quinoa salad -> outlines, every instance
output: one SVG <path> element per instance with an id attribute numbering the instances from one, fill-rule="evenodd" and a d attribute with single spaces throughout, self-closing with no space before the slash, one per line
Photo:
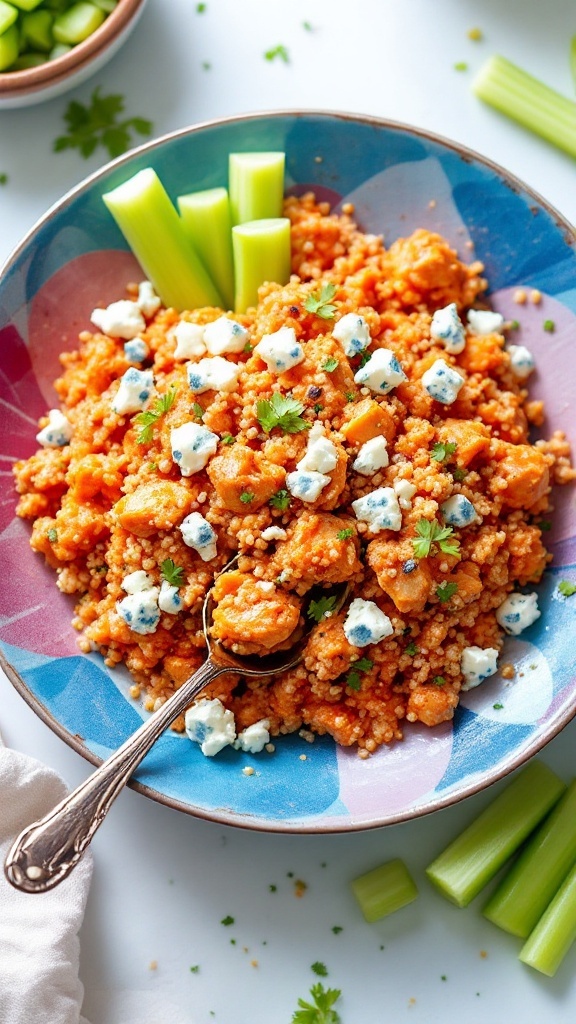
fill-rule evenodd
<path id="1" fill-rule="evenodd" d="M 535 360 L 499 314 L 487 309 L 482 264 L 464 262 L 443 238 L 422 229 L 389 245 L 357 228 L 350 205 L 338 216 L 311 194 L 284 201 L 291 224 L 292 275 L 287 285 L 262 285 L 258 305 L 242 315 L 209 307 L 180 313 L 163 307 L 148 281 L 136 284 L 109 306 L 92 310 L 93 333 L 82 332 L 77 349 L 61 354 L 63 373 L 54 384 L 61 404 L 40 422 L 39 451 L 15 467 L 19 515 L 32 521 L 31 545 L 55 571 L 60 590 L 75 597 L 74 625 L 83 651 L 100 651 L 110 668 L 124 662 L 133 677 L 132 696 L 154 711 L 199 667 L 207 655 L 200 614 L 206 593 L 214 586 L 213 635 L 234 653 L 259 656 L 288 647 L 304 617 L 314 621 L 301 663 L 281 676 L 254 680 L 231 674 L 218 678 L 176 723 L 211 756 L 230 743 L 255 752 L 283 733 L 328 734 L 363 757 L 400 738 L 413 722 L 432 727 L 452 718 L 461 693 L 497 672 L 512 679 L 515 668 L 500 657 L 505 634 L 517 635 L 540 616 L 536 586 L 550 558 L 541 532 L 551 509 L 551 486 L 574 480 L 568 442 L 560 432 L 531 444 L 529 430 L 544 424 L 544 408 L 526 389 Z M 334 585 L 349 583 L 349 597 L 340 612 L 335 609 Z M 221 571 L 237 553 L 235 567 Z"/>

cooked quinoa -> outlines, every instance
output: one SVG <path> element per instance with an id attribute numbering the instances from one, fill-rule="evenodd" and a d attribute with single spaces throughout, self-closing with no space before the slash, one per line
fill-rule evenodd
<path id="1" fill-rule="evenodd" d="M 246 330 L 241 351 L 224 350 L 228 390 L 190 388 L 196 366 L 207 355 L 202 342 L 191 357 L 175 357 L 179 324 L 206 325 L 221 319 L 223 310 L 208 308 L 182 313 L 144 303 L 143 348 L 103 331 L 81 333 L 77 350 L 61 354 L 63 373 L 55 385 L 71 438 L 61 436 L 15 468 L 19 515 L 33 520 L 31 544 L 55 570 L 60 590 L 78 597 L 73 624 L 82 633 L 80 648 L 100 651 L 109 667 L 125 662 L 149 710 L 156 708 L 204 661 L 201 605 L 217 574 L 239 552 L 238 567 L 219 578 L 214 633 L 236 652 L 261 654 L 287 643 L 302 616 L 307 590 L 347 581 L 359 615 L 369 606 L 371 622 L 388 622 L 375 643 L 353 630 L 349 607 L 323 618 L 313 627 L 301 665 L 278 678 L 243 681 L 232 675 L 219 678 L 205 693 L 233 711 L 238 731 L 267 718 L 272 736 L 305 729 L 357 747 L 362 757 L 403 736 L 404 722 L 433 726 L 452 718 L 463 682 L 462 657 L 466 648 L 500 651 L 504 635 L 495 613 L 518 586 L 538 582 L 549 559 L 539 525 L 550 513 L 550 485 L 574 479 L 564 435 L 530 444 L 529 426 L 543 423 L 542 404 L 528 399 L 526 383 L 506 346 L 505 326 L 497 323 L 486 333 L 466 324 L 469 308 L 482 309 L 486 285 L 480 263 L 465 265 L 442 237 L 422 230 L 385 248 L 381 239 L 360 232 L 349 214 L 337 216 L 310 194 L 285 200 L 292 227 L 292 278 L 286 286 L 263 285 L 257 309 L 226 316 Z M 145 396 L 137 411 L 117 393 L 129 367 L 138 367 Z M 210 438 L 203 458 L 187 464 L 174 439 L 192 436 L 185 424 L 194 424 L 193 437 Z M 292 400 L 292 432 L 262 416 L 275 395 Z M 131 629 L 130 593 L 148 594 L 145 633 Z M 263 358 L 270 335 L 292 349 L 288 370 Z M 462 333 L 458 342 L 438 329 L 437 311 Z M 348 313 L 363 325 L 358 333 L 337 326 Z M 373 514 L 362 500 L 375 493 L 386 497 Z M 39 426 L 56 432 L 64 424 L 55 417 Z M 312 480 L 312 492 L 303 490 L 306 472 Z M 123 299 L 138 300 L 136 284 Z"/>

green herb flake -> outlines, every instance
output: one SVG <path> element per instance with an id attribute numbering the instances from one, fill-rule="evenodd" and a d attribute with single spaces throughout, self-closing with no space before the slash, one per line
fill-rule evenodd
<path id="1" fill-rule="evenodd" d="M 176 565 L 172 559 L 168 558 L 161 563 L 161 572 L 162 578 L 168 582 L 172 586 L 181 587 L 184 582 L 184 569 L 181 567 Z"/>
<path id="2" fill-rule="evenodd" d="M 281 489 L 272 496 L 269 501 L 269 504 L 280 511 L 286 511 L 290 505 L 291 501 L 291 497 L 288 491 L 284 489 Z"/>
<path id="3" fill-rule="evenodd" d="M 343 931 L 343 927 L 341 926 L 333 926 L 331 930 L 335 935 L 339 934 Z"/>
<path id="4" fill-rule="evenodd" d="M 457 444 L 450 442 L 445 443 L 441 442 L 436 442 L 433 446 L 431 452 L 431 459 L 440 463 L 445 462 L 450 456 L 454 454 L 457 448 Z"/>
<path id="5" fill-rule="evenodd" d="M 202 70 L 207 71 L 211 70 L 212 66 L 210 62 L 206 61 L 205 61 L 203 62 L 202 63 Z"/>
<path id="6" fill-rule="evenodd" d="M 412 657 L 416 655 L 419 649 L 415 643 L 411 642 L 405 649 L 405 653 Z"/>
<path id="7" fill-rule="evenodd" d="M 324 406 L 320 403 L 316 403 L 313 407 L 313 409 L 316 415 L 317 415 L 323 410 Z"/>
<path id="8" fill-rule="evenodd" d="M 356 396 L 355 393 L 351 392 L 346 392 L 345 395 L 346 400 L 350 403 L 355 401 Z"/>
<path id="9" fill-rule="evenodd" d="M 222 919 L 220 923 L 224 926 L 230 926 L 235 923 L 235 921 L 234 917 L 228 915 Z"/>
<path id="10" fill-rule="evenodd" d="M 367 352 L 368 351 L 364 351 L 360 354 L 359 361 L 359 368 L 363 368 L 367 364 L 371 358 L 372 354 Z"/>
<path id="11" fill-rule="evenodd" d="M 337 989 L 327 989 L 319 982 L 311 987 L 310 992 L 312 1002 L 302 999 L 298 999 L 298 1008 L 293 1015 L 291 1024 L 341 1024 L 341 1016 L 332 1008 L 340 997 L 341 991 Z"/>
<path id="12" fill-rule="evenodd" d="M 567 580 L 562 580 L 558 585 L 558 590 L 560 594 L 564 597 L 568 598 L 576 593 L 576 584 L 573 583 Z"/>
<path id="13" fill-rule="evenodd" d="M 328 971 L 324 963 L 317 961 L 311 965 L 311 969 L 315 974 L 319 976 L 324 977 L 328 976 Z"/>
<path id="14" fill-rule="evenodd" d="M 247 341 L 244 346 L 243 348 L 243 352 L 247 354 L 250 354 L 253 350 L 254 347 L 250 341 Z"/>
<path id="15" fill-rule="evenodd" d="M 199 419 L 202 419 L 204 414 L 204 410 L 199 403 L 195 402 L 192 407 L 192 411 L 194 416 Z"/>
<path id="16" fill-rule="evenodd" d="M 270 884 L 269 886 L 269 890 L 272 894 L 273 893 L 277 892 L 277 886 L 274 884 Z"/>
<path id="17" fill-rule="evenodd" d="M 341 530 L 337 534 L 337 539 L 341 541 L 347 540 L 354 536 L 354 528 L 346 528 Z"/>
<path id="18" fill-rule="evenodd" d="M 437 686 L 441 686 L 445 685 L 446 681 L 444 676 L 439 675 L 435 675 L 432 680 L 432 683 Z"/>
<path id="19" fill-rule="evenodd" d="M 305 31 L 312 32 L 313 28 L 312 24 L 308 21 L 302 21 L 302 26 Z"/>
<path id="20" fill-rule="evenodd" d="M 276 391 L 269 400 L 258 400 L 257 405 L 257 417 L 258 421 L 266 433 L 270 433 L 274 428 L 278 427 L 285 433 L 297 433 L 310 428 L 310 424 L 303 419 L 301 414 L 304 410 L 304 405 L 295 399 L 283 396 Z"/>
<path id="21" fill-rule="evenodd" d="M 454 64 L 454 70 L 458 71 L 459 72 L 464 72 L 468 70 L 468 66 L 467 62 L 463 61 L 459 61 Z"/>
<path id="22" fill-rule="evenodd" d="M 240 494 L 240 501 L 244 504 L 248 504 L 254 500 L 255 494 L 252 492 L 245 491 Z"/>
<path id="23" fill-rule="evenodd" d="M 512 330 L 516 330 L 520 329 L 520 322 L 515 319 L 509 322 L 509 329 Z"/>
<path id="24" fill-rule="evenodd" d="M 199 973 L 200 967 L 199 965 L 194 965 L 189 967 L 190 972 L 195 974 Z"/>
<path id="25" fill-rule="evenodd" d="M 551 530 L 552 526 L 552 522 L 548 520 L 542 520 L 537 524 L 542 532 L 547 532 Z"/>
<path id="26" fill-rule="evenodd" d="M 357 692 L 361 689 L 361 682 L 362 682 L 360 674 L 352 669 L 348 674 L 346 678 L 346 685 L 351 689 Z"/>
<path id="27" fill-rule="evenodd" d="M 464 468 L 456 467 L 451 470 L 452 475 L 454 480 L 458 482 L 462 482 L 467 476 L 467 472 Z"/>
<path id="28" fill-rule="evenodd" d="M 58 538 L 57 530 L 54 528 L 50 528 L 47 533 L 47 537 L 49 542 L 53 544 L 57 542 Z"/>
<path id="29" fill-rule="evenodd" d="M 312 293 L 305 299 L 304 307 L 307 311 L 316 315 L 324 319 L 333 319 L 336 311 L 336 307 L 331 301 L 334 297 L 336 293 L 336 286 L 330 282 L 321 286 L 320 294 Z"/>
<path id="30" fill-rule="evenodd" d="M 142 444 L 147 444 L 151 442 L 153 434 L 153 427 L 156 423 L 172 406 L 174 402 L 176 393 L 175 387 L 171 389 L 156 400 L 154 407 L 150 410 L 145 411 L 140 413 L 134 417 L 134 422 L 143 427 L 137 437 L 137 443 Z"/>
<path id="31" fill-rule="evenodd" d="M 418 536 L 412 540 L 415 557 L 423 558 L 428 556 L 436 543 L 443 553 L 456 556 L 460 555 L 459 546 L 459 541 L 455 539 L 451 541 L 449 539 L 453 533 L 453 528 L 446 526 L 442 527 L 436 519 L 431 521 L 421 518 L 416 525 L 416 532 Z"/>
<path id="32" fill-rule="evenodd" d="M 443 581 L 442 583 L 438 585 L 435 592 L 441 603 L 446 603 L 458 592 L 458 584 L 454 582 Z"/>
<path id="33" fill-rule="evenodd" d="M 354 668 L 359 671 L 364 672 L 370 671 L 373 667 L 374 663 L 370 658 L 363 657 L 355 662 L 354 663 Z"/>
<path id="34" fill-rule="evenodd" d="M 235 443 L 236 439 L 234 436 L 229 433 L 224 433 L 221 438 L 222 443 L 227 445 L 231 445 Z"/>
<path id="35" fill-rule="evenodd" d="M 546 319 L 543 324 L 543 330 L 549 333 L 553 333 L 555 330 L 555 322 L 550 319 Z"/>
<path id="36" fill-rule="evenodd" d="M 286 63 L 290 63 L 289 53 L 287 47 L 281 43 L 265 51 L 264 56 L 267 61 L 272 61 L 279 59 Z"/>
<path id="37" fill-rule="evenodd" d="M 8 176 L 6 172 L 0 172 L 0 185 L 6 185 L 8 182 Z"/>
<path id="38" fill-rule="evenodd" d="M 317 600 L 312 600 L 307 610 L 307 616 L 318 623 L 333 612 L 337 600 L 335 596 L 329 597 L 322 597 Z"/>
<path id="39" fill-rule="evenodd" d="M 336 370 L 339 365 L 339 360 L 332 356 L 328 357 L 324 364 L 322 365 L 321 369 L 329 373 L 331 373 Z"/>
<path id="40" fill-rule="evenodd" d="M 496 703 L 494 704 L 493 705 L 493 709 L 496 710 L 502 710 L 504 706 L 502 703 Z"/>
<path id="41" fill-rule="evenodd" d="M 99 87 L 92 92 L 89 107 L 73 99 L 68 105 L 64 114 L 67 133 L 56 138 L 53 144 L 53 151 L 59 152 L 69 149 L 78 149 L 83 158 L 89 158 L 98 146 L 105 148 L 112 159 L 120 155 L 133 146 L 132 132 L 145 136 L 151 135 L 153 128 L 152 122 L 141 117 L 134 117 L 118 120 L 125 108 L 124 96 L 117 94 L 101 96 Z"/>
<path id="42" fill-rule="evenodd" d="M 149 469 L 152 473 L 158 469 L 158 466 L 156 462 L 151 462 L 147 464 Z"/>
<path id="43" fill-rule="evenodd" d="M 206 3 L 201 2 L 196 4 L 196 12 L 200 14 L 205 12 L 207 7 Z"/>

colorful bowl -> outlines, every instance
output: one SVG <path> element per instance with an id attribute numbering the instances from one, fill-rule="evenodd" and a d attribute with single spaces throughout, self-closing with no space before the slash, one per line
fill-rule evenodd
<path id="1" fill-rule="evenodd" d="M 286 150 L 288 187 L 297 192 L 310 189 L 336 206 L 353 201 L 361 227 L 390 241 L 422 226 L 446 235 L 465 260 L 482 259 L 491 285 L 491 303 L 509 319 L 521 319 L 520 340 L 535 352 L 538 369 L 531 385 L 531 394 L 547 403 L 546 435 L 559 428 L 576 439 L 571 363 L 576 333 L 576 237 L 571 227 L 539 197 L 499 167 L 450 142 L 406 126 L 353 115 L 307 111 L 247 115 L 185 129 L 138 148 L 94 174 L 55 205 L 21 243 L 0 274 L 0 453 L 6 485 L 0 514 L 0 646 L 3 665 L 20 694 L 58 735 L 95 765 L 136 729 L 146 712 L 129 695 L 129 678 L 122 669 L 108 670 L 99 656 L 79 654 L 71 621 L 73 600 L 57 590 L 53 574 L 29 548 L 29 525 L 14 516 L 15 496 L 10 489 L 10 462 L 34 452 L 37 420 L 55 400 L 51 383 L 59 371 L 58 352 L 74 345 L 78 331 L 89 327 L 90 310 L 121 296 L 125 283 L 138 277 L 138 270 L 100 196 L 146 165 L 153 165 L 172 195 L 225 183 L 230 150 Z M 162 737 L 136 774 L 133 787 L 157 800 L 200 817 L 260 830 L 299 832 L 361 830 L 417 817 L 481 790 L 526 761 L 564 727 L 576 711 L 576 678 L 573 655 L 576 601 L 558 596 L 558 579 L 576 579 L 576 516 L 573 487 L 559 491 L 549 544 L 555 558 L 538 589 L 542 617 L 520 637 L 508 640 L 501 661 L 513 661 L 518 669 L 512 682 L 496 676 L 464 695 L 453 721 L 431 731 L 423 726 L 407 728 L 405 740 L 364 760 L 323 736 L 310 745 L 297 735 L 277 739 L 275 753 L 255 756 L 228 750 L 209 760 L 187 739 L 169 732 Z M 517 307 L 513 295 L 518 286 L 542 291 L 542 303 Z M 553 334 L 542 330 L 545 318 L 555 321 Z M 257 774 L 247 778 L 240 769 L 251 763 Z"/>

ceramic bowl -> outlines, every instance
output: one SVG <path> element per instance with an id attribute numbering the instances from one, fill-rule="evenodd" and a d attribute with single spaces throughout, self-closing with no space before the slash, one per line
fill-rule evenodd
<path id="1" fill-rule="evenodd" d="M 51 99 L 79 85 L 102 68 L 116 53 L 127 39 L 135 27 L 143 11 L 146 0 L 119 0 L 118 4 L 96 31 L 81 43 L 73 47 L 67 54 L 34 68 L 11 72 L 0 73 L 0 109 L 28 106 Z"/>
<path id="2" fill-rule="evenodd" d="M 531 395 L 546 402 L 546 435 L 559 428 L 576 439 L 576 411 L 570 367 L 576 333 L 576 236 L 568 224 L 539 197 L 502 169 L 455 144 L 407 126 L 354 115 L 307 111 L 247 115 L 188 128 L 147 144 L 101 169 L 52 207 L 11 256 L 0 275 L 0 457 L 5 486 L 0 512 L 0 647 L 5 670 L 24 699 L 61 738 L 95 765 L 115 749 L 139 724 L 146 713 L 129 695 L 129 677 L 122 669 L 108 670 L 98 654 L 81 655 L 71 623 L 73 600 L 57 590 L 53 574 L 29 547 L 30 525 L 14 516 L 15 496 L 11 489 L 10 462 L 33 454 L 38 419 L 55 400 L 51 382 L 59 373 L 58 352 L 74 345 L 77 331 L 88 328 L 91 309 L 120 297 L 127 282 L 138 278 L 139 271 L 100 197 L 144 166 L 153 165 L 172 195 L 225 184 L 230 150 L 286 150 L 288 187 L 295 192 L 312 189 L 336 208 L 353 201 L 359 225 L 389 242 L 421 226 L 444 234 L 466 260 L 480 259 L 485 265 L 493 308 L 522 323 L 518 338 L 535 353 L 538 370 L 531 380 Z M 134 788 L 158 800 L 199 817 L 261 830 L 296 832 L 360 830 L 413 818 L 456 802 L 501 778 L 539 751 L 573 717 L 576 707 L 576 678 L 573 655 L 576 600 L 559 598 L 557 580 L 576 577 L 576 508 L 573 488 L 565 487 L 557 495 L 553 527 L 547 538 L 554 558 L 538 588 L 542 617 L 518 638 L 507 640 L 500 662 L 513 662 L 517 670 L 512 682 L 497 675 L 463 696 L 453 721 L 431 730 L 423 726 L 407 727 L 405 740 L 361 761 L 354 750 L 337 748 L 328 736 L 309 744 L 297 735 L 276 739 L 274 753 L 255 756 L 228 750 L 209 760 L 185 738 L 169 732 L 162 737 L 135 775 Z M 518 307 L 513 296 L 518 287 L 541 290 L 542 302 Z M 543 331 L 546 318 L 555 321 L 553 334 Z M 246 778 L 241 768 L 254 766 L 257 774 Z"/>

